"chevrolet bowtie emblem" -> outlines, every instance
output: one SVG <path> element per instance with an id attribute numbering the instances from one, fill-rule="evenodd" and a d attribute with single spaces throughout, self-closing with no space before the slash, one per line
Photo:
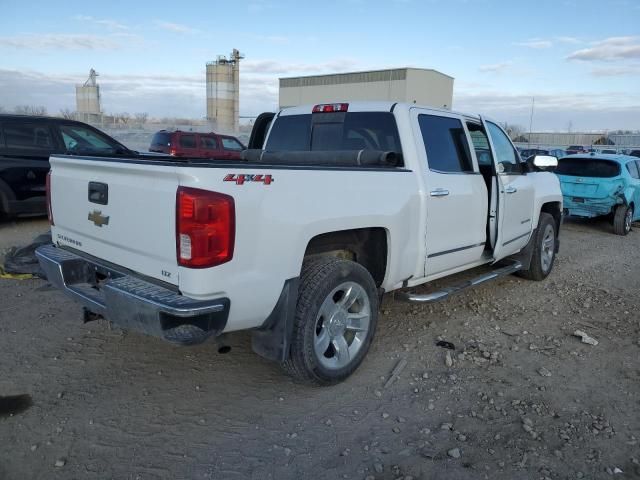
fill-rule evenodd
<path id="1" fill-rule="evenodd" d="M 95 210 L 94 211 L 89 213 L 88 216 L 88 220 L 94 223 L 95 226 L 101 227 L 104 225 L 108 225 L 109 223 L 109 216 L 103 216 L 101 211 Z"/>

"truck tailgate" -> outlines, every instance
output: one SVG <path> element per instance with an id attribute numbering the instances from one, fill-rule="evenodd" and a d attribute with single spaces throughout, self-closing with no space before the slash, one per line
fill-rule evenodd
<path id="1" fill-rule="evenodd" d="M 179 183 L 175 167 L 161 164 L 152 166 L 130 162 L 104 162 L 94 159 L 51 156 L 51 199 L 53 221 L 52 234 L 54 243 L 80 251 L 117 265 L 124 266 L 141 274 L 178 285 L 178 273 L 175 236 L 176 192 Z"/>

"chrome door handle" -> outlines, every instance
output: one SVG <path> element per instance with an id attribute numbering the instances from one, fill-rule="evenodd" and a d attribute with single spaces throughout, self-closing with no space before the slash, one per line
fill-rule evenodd
<path id="1" fill-rule="evenodd" d="M 433 197 L 440 197 L 449 195 L 449 191 L 445 189 L 441 188 L 437 188 L 437 189 L 431 191 L 430 194 Z"/>
<path id="2" fill-rule="evenodd" d="M 510 194 L 516 193 L 517 192 L 517 188 L 510 186 L 505 188 L 505 193 Z"/>

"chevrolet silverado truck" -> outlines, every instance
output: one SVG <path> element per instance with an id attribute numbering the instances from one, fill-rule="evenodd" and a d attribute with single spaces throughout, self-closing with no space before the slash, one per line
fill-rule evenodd
<path id="1" fill-rule="evenodd" d="M 394 291 L 396 299 L 421 303 L 436 302 L 464 289 L 511 273 L 541 281 L 550 274 L 556 257 L 563 207 L 559 181 L 551 171 L 558 164 L 555 157 L 537 156 L 524 163 L 501 126 L 482 117 L 400 103 L 354 102 L 285 108 L 276 114 L 263 114 L 256 120 L 248 148 L 240 161 L 207 161 L 179 158 L 157 160 L 52 156 L 47 192 L 53 244 L 38 248 L 37 255 L 49 281 L 84 306 L 85 321 L 101 316 L 126 329 L 147 333 L 177 344 L 193 344 L 234 331 L 251 329 L 254 352 L 281 363 L 285 370 L 304 383 L 331 384 L 345 379 L 360 365 L 374 337 L 381 294 Z M 485 266 L 474 277 L 427 293 L 416 292 L 414 287 L 467 270 Z"/>

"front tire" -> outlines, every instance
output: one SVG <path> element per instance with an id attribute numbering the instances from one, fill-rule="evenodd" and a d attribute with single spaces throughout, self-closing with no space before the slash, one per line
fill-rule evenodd
<path id="1" fill-rule="evenodd" d="M 631 226 L 633 215 L 633 207 L 624 205 L 619 205 L 615 210 L 613 226 L 614 232 L 615 234 L 623 236 L 627 235 L 631 230 Z"/>
<path id="2" fill-rule="evenodd" d="M 369 272 L 358 263 L 340 259 L 331 258 L 311 262 L 303 266 L 289 357 L 282 365 L 286 372 L 301 382 L 319 385 L 328 385 L 337 383 L 347 378 L 358 368 L 367 353 L 375 333 L 378 313 L 378 297 L 375 283 Z"/>
<path id="3" fill-rule="evenodd" d="M 535 234 L 535 245 L 531 260 L 530 266 L 528 270 L 522 270 L 516 273 L 522 277 L 530 280 L 539 281 L 544 280 L 550 273 L 553 267 L 555 259 L 557 235 L 556 228 L 556 222 L 552 215 L 542 212 L 540 216 L 538 227 Z"/>

